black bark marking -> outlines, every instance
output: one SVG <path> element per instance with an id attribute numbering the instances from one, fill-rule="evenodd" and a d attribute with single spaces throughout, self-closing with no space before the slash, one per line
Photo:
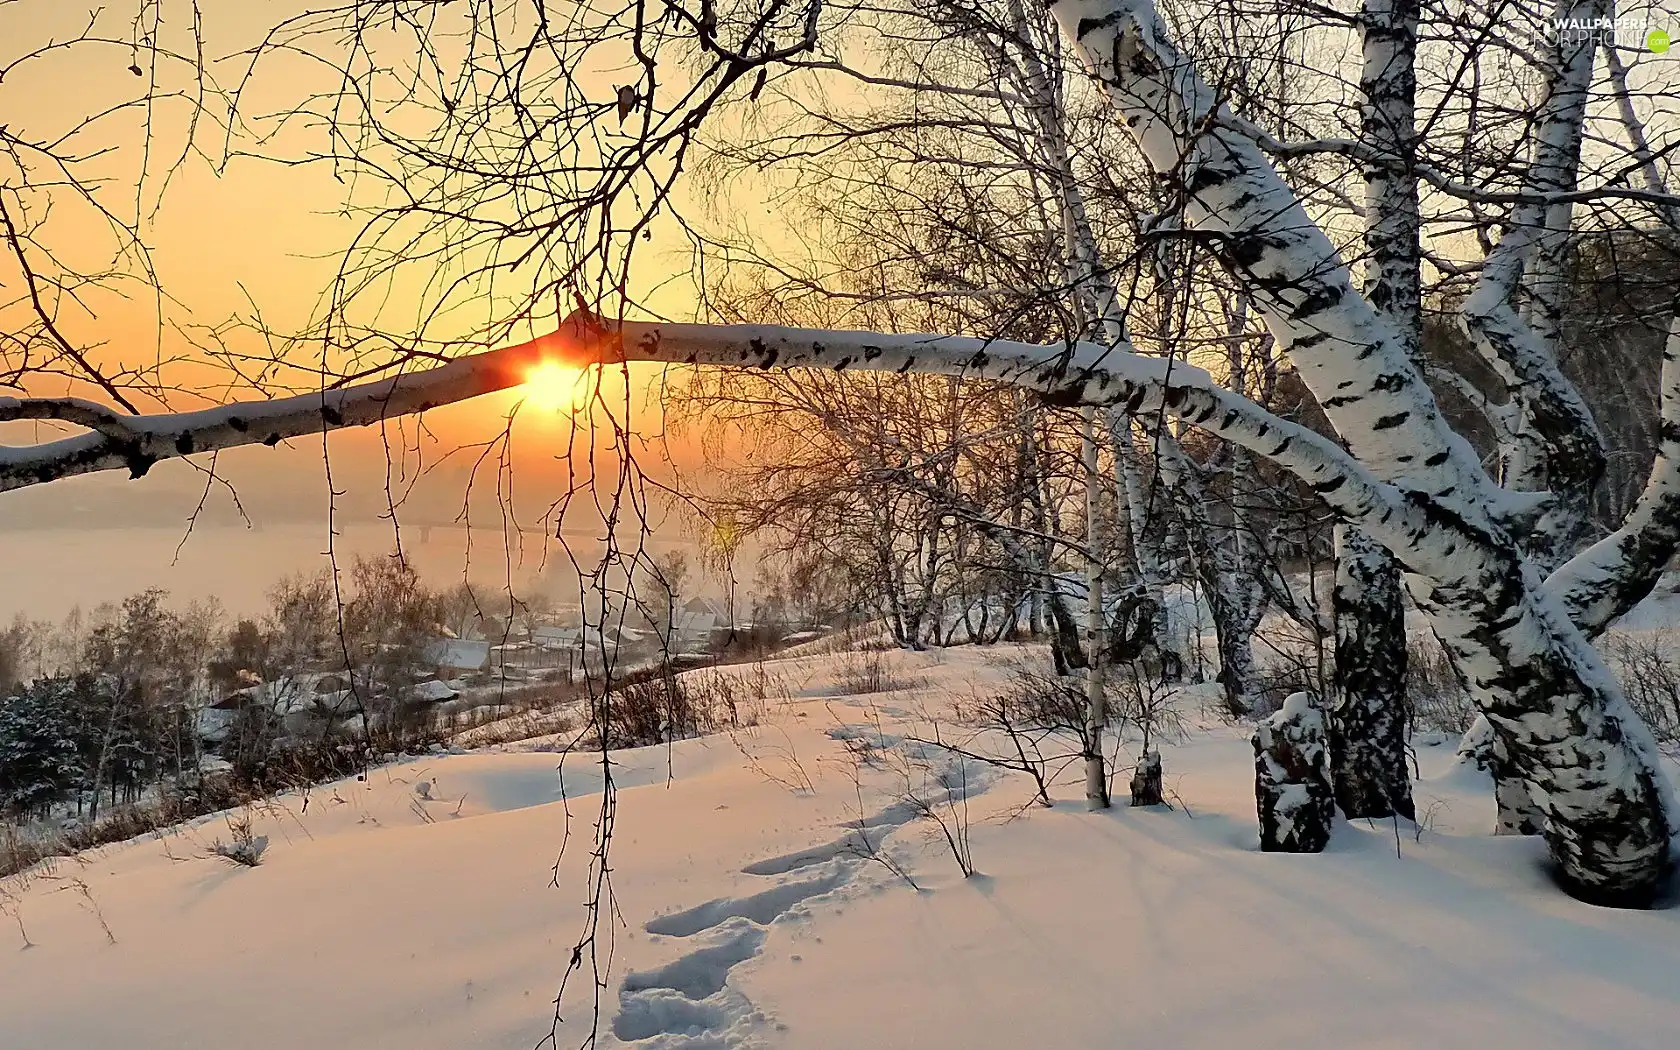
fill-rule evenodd
<path id="1" fill-rule="evenodd" d="M 1333 308 L 1341 302 L 1345 295 L 1346 289 L 1341 285 L 1322 284 L 1308 293 L 1291 311 L 1291 317 L 1296 320 L 1305 320 L 1319 313 Z"/>
<path id="2" fill-rule="evenodd" d="M 1196 169 L 1189 180 L 1188 189 L 1193 194 L 1198 194 L 1204 191 L 1218 187 L 1233 178 L 1237 173 L 1207 164 L 1203 164 Z"/>
<path id="3" fill-rule="evenodd" d="M 130 480 L 144 477 L 159 458 L 136 448 L 124 452 L 124 460 L 130 472 Z"/>
<path id="4" fill-rule="evenodd" d="M 1256 234 L 1247 234 L 1234 237 L 1230 240 L 1228 251 L 1231 259 L 1240 269 L 1249 269 L 1256 265 L 1265 255 L 1269 248 L 1269 244 L 1263 236 Z"/>
<path id="5" fill-rule="evenodd" d="M 1108 13 L 1099 18 L 1082 18 L 1077 25 L 1076 32 L 1076 37 L 1081 40 L 1089 33 L 1116 25 L 1125 17 L 1126 12 L 1122 10 L 1116 10 Z"/>

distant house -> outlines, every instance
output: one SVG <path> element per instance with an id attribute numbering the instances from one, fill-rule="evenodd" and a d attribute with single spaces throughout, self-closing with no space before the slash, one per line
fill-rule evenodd
<path id="1" fill-rule="evenodd" d="M 709 652 L 715 634 L 728 622 L 727 612 L 711 599 L 694 595 L 672 609 L 668 643 L 672 650 Z"/>
<path id="2" fill-rule="evenodd" d="M 216 743 L 225 738 L 241 710 L 255 708 L 267 711 L 289 731 L 300 732 L 322 721 L 330 722 L 349 716 L 356 708 L 356 700 L 343 675 L 312 673 L 282 676 L 271 681 L 252 684 L 224 695 L 198 714 L 198 729 L 201 738 Z"/>
<path id="3" fill-rule="evenodd" d="M 718 603 L 709 598 L 698 596 L 694 596 L 684 601 L 675 611 L 677 615 L 690 614 L 709 614 L 713 616 L 715 621 L 721 622 L 727 620 L 727 610 Z"/>
<path id="4" fill-rule="evenodd" d="M 672 643 L 675 648 L 688 649 L 708 645 L 717 623 L 717 616 L 709 611 L 677 612 L 672 627 Z"/>
<path id="5" fill-rule="evenodd" d="M 434 667 L 438 678 L 451 678 L 484 671 L 488 666 L 490 658 L 490 642 L 482 640 L 439 638 L 427 646 L 424 655 L 426 663 Z"/>
<path id="6" fill-rule="evenodd" d="M 605 629 L 605 634 L 609 639 L 614 640 L 621 646 L 630 646 L 638 643 L 649 637 L 647 632 L 624 626 L 610 626 Z"/>
<path id="7" fill-rule="evenodd" d="M 581 628 L 546 625 L 540 625 L 532 629 L 530 641 L 532 645 L 538 648 L 551 651 L 572 649 L 578 646 L 582 636 Z"/>

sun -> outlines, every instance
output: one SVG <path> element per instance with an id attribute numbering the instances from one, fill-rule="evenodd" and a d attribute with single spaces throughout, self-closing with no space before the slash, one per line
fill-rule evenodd
<path id="1" fill-rule="evenodd" d="M 583 369 L 568 366 L 552 361 L 544 361 L 533 367 L 526 375 L 525 398 L 535 407 L 546 411 L 567 412 L 579 410 L 587 404 L 591 391 Z"/>

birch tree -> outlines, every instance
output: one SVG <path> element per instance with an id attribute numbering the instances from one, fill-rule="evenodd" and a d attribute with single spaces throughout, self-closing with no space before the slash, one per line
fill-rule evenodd
<path id="1" fill-rule="evenodd" d="M 1333 593 L 1337 678 L 1328 721 L 1330 761 L 1337 803 L 1347 817 L 1415 816 L 1405 753 L 1403 692 L 1406 673 L 1406 625 L 1398 562 L 1380 543 L 1353 524 L 1336 528 L 1336 579 Z M 1417 180 L 1410 167 L 1414 159 L 1418 8 L 1414 0 L 1366 0 L 1362 9 L 1361 142 L 1373 159 L 1365 164 L 1365 292 L 1377 312 L 1392 326 L 1414 368 L 1421 359 L 1422 314 L 1420 221 Z"/>

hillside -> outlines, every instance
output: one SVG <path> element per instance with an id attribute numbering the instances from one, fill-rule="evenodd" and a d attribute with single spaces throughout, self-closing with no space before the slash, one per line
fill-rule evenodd
<path id="1" fill-rule="evenodd" d="M 1202 716 L 1193 690 L 1180 700 L 1192 729 L 1164 753 L 1175 809 L 1124 809 L 1089 814 L 1071 769 L 1051 810 L 1032 806 L 1025 777 L 958 762 L 906 739 L 929 734 L 951 703 L 1002 680 L 995 653 L 952 649 L 941 654 L 890 653 L 897 691 L 844 696 L 845 658 L 811 657 L 770 665 L 787 692 L 752 730 L 614 755 L 618 799 L 610 876 L 622 924 L 601 923 L 603 1045 L 951 1050 L 998 1047 L 1486 1048 L 1668 1047 L 1680 1022 L 1680 912 L 1611 912 L 1571 901 L 1548 882 L 1538 842 L 1494 838 L 1487 785 L 1454 763 L 1450 746 L 1419 747 L 1422 825 L 1342 825 L 1323 856 L 1261 855 L 1255 845 L 1251 755 L 1245 733 Z M 252 823 L 271 843 L 254 869 L 206 855 L 230 831 L 225 817 L 98 852 L 8 884 L 0 959 L 0 1043 L 11 1050 L 301 1047 L 526 1050 L 549 1036 L 554 994 L 582 925 L 602 775 L 588 755 L 563 762 L 542 739 L 491 751 L 436 755 L 279 800 Z M 592 990 L 587 955 L 562 1004 L 558 1046 L 579 1046 L 588 1034 Z M 913 817 L 924 802 L 959 831 L 966 812 L 976 877 L 963 879 L 938 822 Z"/>

